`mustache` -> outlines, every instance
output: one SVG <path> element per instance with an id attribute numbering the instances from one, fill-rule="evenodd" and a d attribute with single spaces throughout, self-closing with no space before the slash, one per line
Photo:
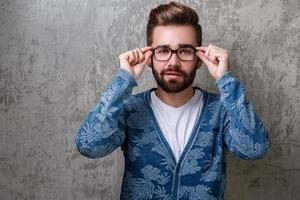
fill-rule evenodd
<path id="1" fill-rule="evenodd" d="M 165 75 L 167 73 L 176 73 L 180 74 L 184 76 L 186 76 L 186 73 L 183 71 L 179 69 L 174 69 L 176 70 L 172 69 L 166 69 L 161 72 L 161 76 Z"/>

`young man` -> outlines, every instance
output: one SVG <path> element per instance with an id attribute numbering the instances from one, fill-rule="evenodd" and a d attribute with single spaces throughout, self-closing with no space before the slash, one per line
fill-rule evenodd
<path id="1" fill-rule="evenodd" d="M 243 84 L 230 72 L 228 62 L 229 56 L 227 51 L 213 45 L 206 47 L 201 47 L 201 27 L 198 23 L 198 16 L 194 10 L 182 4 L 172 2 L 168 4 L 161 5 L 151 11 L 147 27 L 147 47 L 134 49 L 119 55 L 120 67 L 118 72 L 96 106 L 92 109 L 79 130 L 75 141 L 80 153 L 86 157 L 95 158 L 106 156 L 120 146 L 124 153 L 125 159 L 125 169 L 122 186 L 121 199 L 223 199 L 226 182 L 226 154 L 230 151 L 239 158 L 252 160 L 262 158 L 269 148 L 270 144 L 268 134 L 259 118 L 255 114 L 252 104 L 246 99 Z M 211 93 L 193 85 L 196 72 L 203 62 L 206 65 L 221 94 Z M 137 81 L 141 76 L 147 64 L 151 67 L 158 87 L 133 95 L 131 90 L 137 85 Z"/>

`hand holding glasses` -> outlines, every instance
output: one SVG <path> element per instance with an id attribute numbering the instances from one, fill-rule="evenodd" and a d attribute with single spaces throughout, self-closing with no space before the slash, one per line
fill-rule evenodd
<path id="1" fill-rule="evenodd" d="M 206 47 L 196 47 L 197 52 L 196 53 L 196 54 L 204 63 L 207 66 L 208 70 L 214 79 L 217 80 L 221 78 L 226 72 L 230 71 L 229 60 L 229 55 L 228 51 L 224 49 L 211 44 L 210 44 Z"/>
<path id="2" fill-rule="evenodd" d="M 136 80 L 138 80 L 142 74 L 148 61 L 151 59 L 152 52 L 152 48 L 151 46 L 147 46 L 149 47 L 138 48 L 123 53 L 119 55 L 119 57 L 120 67 L 128 71 L 135 76 Z"/>

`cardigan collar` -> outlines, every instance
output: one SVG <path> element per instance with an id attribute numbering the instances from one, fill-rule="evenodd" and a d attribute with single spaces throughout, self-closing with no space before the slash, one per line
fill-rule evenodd
<path id="1" fill-rule="evenodd" d="M 172 150 L 168 142 L 159 126 L 158 122 L 150 105 L 150 99 L 151 101 L 150 93 L 158 88 L 152 88 L 146 91 L 145 90 L 144 98 L 145 104 L 152 120 L 154 122 L 154 126 L 158 135 L 158 137 L 167 151 L 171 159 L 174 166 L 180 166 L 185 158 L 187 154 L 191 149 L 195 141 L 198 136 L 199 131 L 201 127 L 200 125 L 204 123 L 204 117 L 203 117 L 207 111 L 207 103 L 208 95 L 207 91 L 204 90 L 199 87 L 194 86 L 195 89 L 199 89 L 202 92 L 203 96 L 203 105 L 201 110 L 197 115 L 196 121 L 194 126 L 190 137 L 179 159 L 178 164 L 177 162 L 174 155 Z"/>

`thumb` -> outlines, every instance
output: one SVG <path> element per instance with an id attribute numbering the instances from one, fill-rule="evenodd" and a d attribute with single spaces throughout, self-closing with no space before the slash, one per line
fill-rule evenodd
<path id="1" fill-rule="evenodd" d="M 203 61 L 208 68 L 214 68 L 215 66 L 215 64 L 207 58 L 203 52 L 199 51 L 195 54 L 197 54 L 199 58 Z"/>
<path id="2" fill-rule="evenodd" d="M 146 64 L 149 60 L 151 57 L 153 53 L 152 51 L 149 51 L 145 52 L 144 56 L 145 54 L 145 58 L 143 62 L 142 61 L 142 65 L 146 65 Z"/>
<path id="3" fill-rule="evenodd" d="M 134 66 L 136 66 L 135 69 L 135 75 L 137 80 L 141 77 L 142 73 L 143 73 L 146 66 L 146 64 L 151 56 L 152 54 L 152 52 L 150 51 L 146 51 L 148 52 L 144 53 L 145 59 L 140 63 L 136 65 Z"/>

